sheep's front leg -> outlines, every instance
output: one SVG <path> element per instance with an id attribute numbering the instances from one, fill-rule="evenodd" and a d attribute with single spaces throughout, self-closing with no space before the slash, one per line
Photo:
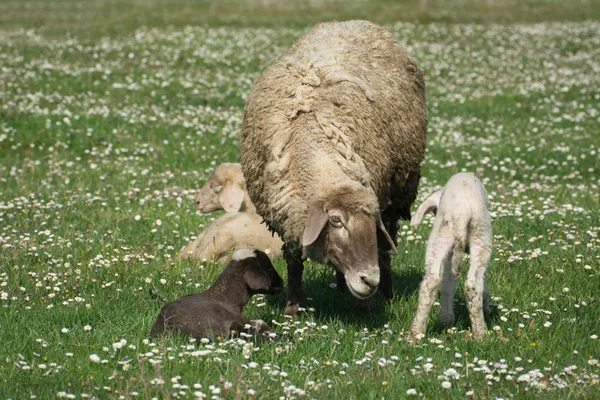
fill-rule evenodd
<path id="1" fill-rule="evenodd" d="M 336 270 L 336 281 L 337 289 L 341 292 L 347 292 L 348 290 L 347 285 L 344 274 L 339 271 Z"/>
<path id="2" fill-rule="evenodd" d="M 391 255 L 378 248 L 378 261 L 380 269 L 380 281 L 378 291 L 387 299 L 392 299 L 394 294 L 393 287 L 393 282 L 391 264 Z M 387 231 L 393 243 L 397 245 L 397 234 L 398 228 L 397 217 L 393 209 L 391 207 L 386 210 L 382 216 L 382 220 Z M 410 209 L 407 213 L 408 220 L 410 220 Z"/>
<path id="3" fill-rule="evenodd" d="M 288 298 L 285 313 L 285 315 L 294 316 L 298 314 L 301 308 L 304 308 L 304 298 L 302 292 L 302 285 L 303 263 L 301 259 L 298 255 L 290 252 L 287 247 L 284 250 L 284 257 L 287 264 L 288 280 Z"/>
<path id="4" fill-rule="evenodd" d="M 428 247 L 426 254 L 426 271 L 425 276 L 421 284 L 419 294 L 419 300 L 417 312 L 410 329 L 408 341 L 413 342 L 420 340 L 425 333 L 428 316 L 437 295 L 440 279 L 441 269 L 450 249 L 451 243 L 436 242 L 434 241 Z"/>
<path id="5" fill-rule="evenodd" d="M 486 334 L 486 330 L 484 316 L 484 294 L 486 290 L 485 276 L 491 256 L 491 250 L 485 246 L 473 245 L 470 248 L 471 259 L 469 273 L 465 285 L 466 300 L 471 320 L 473 336 L 477 339 L 481 339 Z"/>

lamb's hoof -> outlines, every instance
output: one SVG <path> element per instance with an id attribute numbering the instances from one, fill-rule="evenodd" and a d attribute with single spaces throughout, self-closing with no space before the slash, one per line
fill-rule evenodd
<path id="1" fill-rule="evenodd" d="M 285 310 L 284 315 L 291 317 L 292 317 L 296 316 L 305 311 L 306 311 L 306 309 L 303 304 L 288 304 Z"/>
<path id="2" fill-rule="evenodd" d="M 355 304 L 355 311 L 358 313 L 368 313 L 373 312 L 376 310 L 377 304 L 375 299 L 374 296 L 372 296 L 364 300 L 358 299 L 356 299 Z"/>
<path id="3" fill-rule="evenodd" d="M 417 330 L 413 330 L 412 327 L 407 338 L 407 341 L 409 345 L 414 346 L 418 344 L 420 342 L 425 338 L 425 334 L 424 333 Z"/>
<path id="4" fill-rule="evenodd" d="M 484 339 L 487 334 L 487 327 L 484 325 L 483 327 L 479 328 L 472 329 L 471 335 L 473 339 L 473 340 L 478 341 L 482 341 L 480 340 Z"/>

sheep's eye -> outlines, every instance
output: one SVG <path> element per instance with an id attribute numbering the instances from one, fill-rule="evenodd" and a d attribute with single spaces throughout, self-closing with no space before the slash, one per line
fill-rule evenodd
<path id="1" fill-rule="evenodd" d="M 336 215 L 332 215 L 334 216 L 330 216 L 329 219 L 330 224 L 334 226 L 335 227 L 339 227 L 343 226 L 341 217 Z"/>
<path id="2" fill-rule="evenodd" d="M 215 192 L 219 192 L 223 186 L 216 183 L 212 183 L 210 186 L 210 189 Z"/>

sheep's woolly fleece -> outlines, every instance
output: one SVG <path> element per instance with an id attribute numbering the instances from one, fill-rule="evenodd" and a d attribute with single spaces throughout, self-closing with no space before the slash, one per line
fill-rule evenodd
<path id="1" fill-rule="evenodd" d="M 354 192 L 355 203 L 349 206 L 375 215 L 398 198 L 406 198 L 403 187 L 409 174 L 418 175 L 426 144 L 426 114 L 422 73 L 389 32 L 366 21 L 351 21 L 344 23 L 320 24 L 296 41 L 288 53 L 269 66 L 255 84 L 248 99 L 241 136 L 241 162 L 251 199 L 268 224 L 289 243 L 299 243 L 305 225 L 308 204 L 314 201 L 328 202 L 336 195 L 336 191 Z"/>

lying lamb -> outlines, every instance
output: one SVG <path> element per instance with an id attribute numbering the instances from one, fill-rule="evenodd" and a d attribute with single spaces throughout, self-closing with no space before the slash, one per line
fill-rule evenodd
<path id="1" fill-rule="evenodd" d="M 272 234 L 262 222 L 262 218 L 257 213 L 247 194 L 245 181 L 239 163 L 224 163 L 217 166 L 204 185 L 196 199 L 196 203 L 201 212 L 207 213 L 223 209 L 228 213 L 220 217 L 201 233 L 196 239 L 185 246 L 180 252 L 179 259 L 198 259 L 203 261 L 212 260 L 219 262 L 225 262 L 233 250 L 248 248 L 256 248 L 263 251 L 270 249 L 270 255 L 275 258 L 281 255 L 283 243 L 276 234 Z"/>
<path id="2" fill-rule="evenodd" d="M 459 173 L 450 178 L 445 187 L 435 192 L 420 205 L 411 221 L 411 226 L 418 225 L 426 213 L 431 212 L 437 213 L 427 245 L 426 256 L 426 274 L 420 286 L 418 310 L 410 330 L 409 341 L 413 342 L 422 338 L 425 334 L 427 319 L 441 282 L 441 310 L 438 320 L 442 325 L 450 326 L 454 324 L 453 300 L 457 285 L 456 280 L 460 275 L 464 252 L 470 253 L 470 267 L 465 285 L 466 301 L 471 319 L 473 336 L 478 340 L 486 334 L 484 312 L 489 314 L 489 296 L 485 276 L 490 260 L 492 248 L 492 232 L 486 192 L 480 180 L 470 173 Z"/>
<path id="3" fill-rule="evenodd" d="M 273 336 L 267 324 L 261 320 L 247 320 L 240 314 L 254 294 L 278 294 L 282 291 L 283 281 L 264 252 L 253 249 L 242 249 L 235 252 L 223 271 L 211 287 L 202 293 L 183 297 L 162 307 L 158 317 L 151 330 L 151 335 L 158 335 L 169 330 L 193 337 L 197 340 L 203 338 L 228 337 L 233 333 L 247 332 L 259 340 L 268 340 Z"/>

